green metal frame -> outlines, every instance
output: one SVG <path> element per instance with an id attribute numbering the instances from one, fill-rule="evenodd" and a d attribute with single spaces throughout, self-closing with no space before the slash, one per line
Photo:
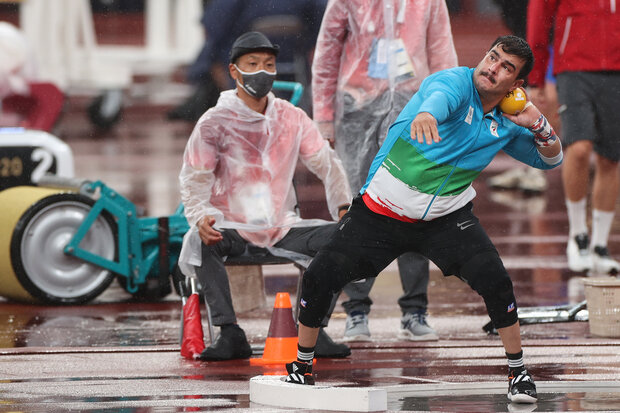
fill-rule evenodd
<path id="1" fill-rule="evenodd" d="M 286 81 L 274 81 L 273 89 L 293 92 L 289 100 L 293 105 L 298 105 L 299 102 L 303 94 L 304 89 L 302 85 L 298 82 Z"/>
<path id="2" fill-rule="evenodd" d="M 159 255 L 159 219 L 155 217 L 138 217 L 135 205 L 130 201 L 100 181 L 95 181 L 84 186 L 81 190 L 89 194 L 98 194 L 98 198 L 72 238 L 64 249 L 65 253 L 76 257 L 125 277 L 127 281 L 126 291 L 133 293 L 137 291 L 139 286 L 146 282 L 147 276 L 155 277 L 159 275 L 158 259 Z M 118 256 L 116 260 L 110 260 L 93 253 L 80 247 L 80 244 L 96 220 L 104 213 L 110 214 L 114 219 L 117 225 L 118 249 Z M 174 213 L 168 217 L 169 270 L 171 271 L 178 260 L 183 238 L 189 227 L 183 213 L 181 204 Z"/>

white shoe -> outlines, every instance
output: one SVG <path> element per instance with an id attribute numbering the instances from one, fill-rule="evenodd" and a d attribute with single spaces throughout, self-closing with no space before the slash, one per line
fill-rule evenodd
<path id="1" fill-rule="evenodd" d="M 492 177 L 487 180 L 487 184 L 492 188 L 513 189 L 518 188 L 521 180 L 525 175 L 526 171 L 521 168 L 513 168 Z"/>
<path id="2" fill-rule="evenodd" d="M 537 407 L 538 407 L 536 403 L 530 404 L 517 403 L 511 402 L 512 403 L 508 403 L 507 408 L 508 412 L 531 412 L 537 409 Z"/>
<path id="3" fill-rule="evenodd" d="M 524 212 L 531 215 L 537 215 L 543 213 L 546 207 L 546 201 L 545 197 L 541 195 L 525 196 L 520 193 L 514 193 L 517 191 L 490 191 L 489 195 L 491 200 L 514 210 Z"/>
<path id="4" fill-rule="evenodd" d="M 364 313 L 355 313 L 355 311 L 353 315 L 347 315 L 344 336 L 343 341 L 347 342 L 356 341 L 371 341 L 371 336 L 368 325 L 368 315 Z"/>
<path id="5" fill-rule="evenodd" d="M 587 234 L 580 234 L 570 238 L 569 238 L 566 252 L 568 261 L 568 266 L 571 271 L 578 272 L 585 272 L 590 271 L 593 267 L 592 256 L 588 247 L 589 245 L 589 238 Z"/>
<path id="6" fill-rule="evenodd" d="M 401 325 L 398 336 L 400 338 L 412 341 L 437 341 L 438 337 L 434 329 L 427 324 L 425 311 L 420 311 L 415 313 L 405 313 L 401 319 Z"/>
<path id="7" fill-rule="evenodd" d="M 531 167 L 526 169 L 524 174 L 520 179 L 518 184 L 518 188 L 526 192 L 530 192 L 534 193 L 546 191 L 548 185 L 546 177 L 542 170 Z"/>
<path id="8" fill-rule="evenodd" d="M 594 246 L 591 251 L 592 261 L 592 272 L 598 274 L 605 274 L 614 275 L 620 273 L 620 263 L 612 258 L 609 254 L 607 247 L 598 246 Z"/>

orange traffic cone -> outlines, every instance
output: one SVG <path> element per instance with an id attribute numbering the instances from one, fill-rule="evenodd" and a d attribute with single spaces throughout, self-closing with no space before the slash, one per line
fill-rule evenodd
<path id="1" fill-rule="evenodd" d="M 279 292 L 276 296 L 273 312 L 262 358 L 254 358 L 250 359 L 250 365 L 284 364 L 296 360 L 297 354 L 297 329 L 293 318 L 290 298 L 288 293 Z"/>
<path id="2" fill-rule="evenodd" d="M 181 355 L 186 358 L 196 360 L 205 348 L 201 317 L 200 312 L 200 307 L 199 296 L 196 290 L 194 278 L 190 279 L 191 293 L 187 300 L 183 305 L 183 323 L 182 327 L 183 331 L 181 349 Z"/>

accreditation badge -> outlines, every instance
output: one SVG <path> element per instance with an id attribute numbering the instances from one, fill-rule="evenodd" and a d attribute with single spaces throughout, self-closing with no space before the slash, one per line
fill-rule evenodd
<path id="1" fill-rule="evenodd" d="M 415 77 L 415 74 L 412 62 L 404 46 L 404 42 L 400 38 L 396 39 L 375 38 L 372 43 L 368 70 L 368 74 L 370 78 L 387 79 L 391 76 L 397 81 L 401 81 L 410 78 Z M 392 73 L 390 73 L 390 60 L 392 63 Z"/>

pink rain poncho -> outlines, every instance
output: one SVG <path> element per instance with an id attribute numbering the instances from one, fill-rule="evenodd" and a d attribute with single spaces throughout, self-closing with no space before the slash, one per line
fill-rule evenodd
<path id="1" fill-rule="evenodd" d="M 351 202 L 350 190 L 340 161 L 309 117 L 300 109 L 270 93 L 265 114 L 259 113 L 249 108 L 237 95 L 236 90 L 222 92 L 216 106 L 205 113 L 194 128 L 186 147 L 183 166 L 180 175 L 181 194 L 187 219 L 191 227 L 208 214 L 216 219 L 215 227 L 219 229 L 228 228 L 236 229 L 247 240 L 261 247 L 271 246 L 281 239 L 292 226 L 305 226 L 328 223 L 321 220 L 302 220 L 295 210 L 296 198 L 292 180 L 298 159 L 324 183 L 329 211 L 335 220 L 338 216 L 338 207 Z M 194 243 L 192 249 L 200 247 Z"/>
<path id="2" fill-rule="evenodd" d="M 410 97 L 417 91 L 422 80 L 430 74 L 457 65 L 457 59 L 452 37 L 448 11 L 444 0 L 330 0 L 326 9 L 316 48 L 313 64 L 313 100 L 314 120 L 318 122 L 335 120 L 342 104 L 342 94 L 346 92 L 356 100 L 368 102 L 389 90 L 405 93 Z"/>
<path id="3" fill-rule="evenodd" d="M 455 66 L 457 61 L 446 3 L 442 0 L 330 0 L 326 9 L 319 33 L 312 67 L 313 75 L 312 81 L 314 118 L 325 138 L 333 141 L 335 149 L 343 164 L 351 187 L 355 195 L 363 187 L 373 160 L 384 140 L 388 129 L 427 76 L 434 72 Z"/>

